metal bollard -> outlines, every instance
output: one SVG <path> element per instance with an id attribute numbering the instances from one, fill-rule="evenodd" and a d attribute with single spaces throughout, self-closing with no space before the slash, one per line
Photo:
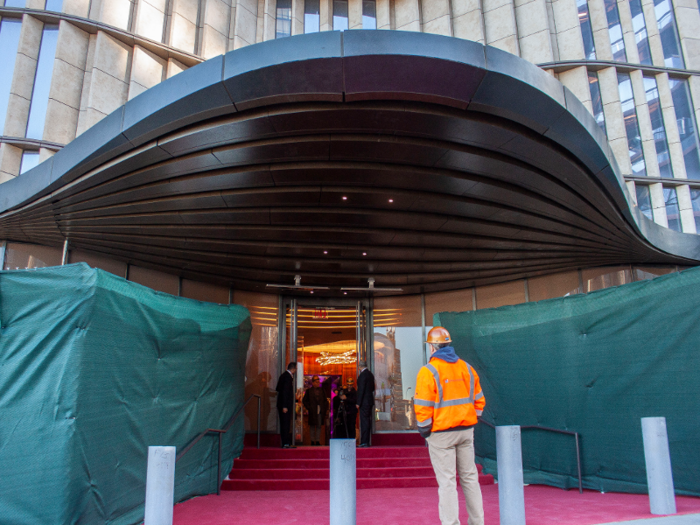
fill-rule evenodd
<path id="1" fill-rule="evenodd" d="M 356 441 L 352 439 L 331 439 L 330 444 L 330 525 L 356 525 Z"/>
<path id="2" fill-rule="evenodd" d="M 515 425 L 511 426 L 496 426 L 497 463 L 500 521 L 500 525 L 525 525 L 524 492 L 520 426 Z"/>
<path id="3" fill-rule="evenodd" d="M 173 521 L 174 491 L 174 483 L 176 448 L 171 446 L 149 446 L 146 489 L 145 514 L 144 525 L 172 525 Z"/>
<path id="4" fill-rule="evenodd" d="M 666 423 L 665 417 L 649 417 L 641 419 L 649 496 L 651 514 L 661 515 L 676 514 L 676 505 Z"/>

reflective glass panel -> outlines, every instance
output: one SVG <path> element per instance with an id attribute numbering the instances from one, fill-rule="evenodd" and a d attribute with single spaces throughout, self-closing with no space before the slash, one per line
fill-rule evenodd
<path id="1" fill-rule="evenodd" d="M 687 80 L 682 80 L 671 78 L 669 80 L 677 122 L 683 153 L 687 177 L 691 179 L 700 180 L 700 163 L 697 126 L 694 116 L 693 107 Z"/>
<path id="2" fill-rule="evenodd" d="M 5 0 L 5 7 L 25 8 L 26 6 L 26 0 Z"/>
<path id="3" fill-rule="evenodd" d="M 320 32 L 320 0 L 305 0 L 304 23 L 304 32 L 309 33 Z"/>
<path id="4" fill-rule="evenodd" d="M 363 12 L 362 25 L 363 29 L 377 29 L 376 4 L 376 0 L 363 0 Z"/>
<path id="5" fill-rule="evenodd" d="M 653 209 L 651 204 L 650 191 L 649 186 L 636 184 L 636 190 L 637 204 L 640 210 L 646 217 L 653 221 Z"/>
<path id="6" fill-rule="evenodd" d="M 291 20 L 292 0 L 277 0 L 276 13 L 276 38 L 282 38 L 291 36 Z"/>
<path id="7" fill-rule="evenodd" d="M 47 0 L 45 10 L 50 11 L 61 12 L 62 8 L 63 0 Z"/>
<path id="8" fill-rule="evenodd" d="M 533 302 L 552 298 L 561 297 L 582 293 L 579 281 L 579 276 L 577 271 L 563 273 L 528 279 L 529 301 Z"/>
<path id="9" fill-rule="evenodd" d="M 126 272 L 126 263 L 119 261 L 93 253 L 90 253 L 75 249 L 71 249 L 69 253 L 69 263 L 73 264 L 74 263 L 84 262 L 94 268 L 98 268 L 123 278 Z"/>
<path id="10" fill-rule="evenodd" d="M 618 286 L 632 282 L 631 269 L 628 266 L 624 267 L 616 267 L 598 268 L 582 270 L 582 279 L 586 293 L 614 286 Z"/>
<path id="11" fill-rule="evenodd" d="M 333 30 L 338 30 L 343 31 L 348 29 L 348 0 L 333 0 Z"/>
<path id="12" fill-rule="evenodd" d="M 595 47 L 589 14 L 588 5 L 586 0 L 577 0 L 578 14 L 583 40 L 585 58 L 589 60 L 595 60 L 596 56 Z"/>
<path id="13" fill-rule="evenodd" d="M 140 284 L 149 288 L 169 294 L 174 296 L 178 296 L 179 284 L 179 278 L 175 275 L 162 272 L 153 269 L 130 265 L 129 269 L 128 280 Z"/>
<path id="14" fill-rule="evenodd" d="M 650 116 L 658 163 L 661 177 L 669 178 L 673 177 L 672 167 L 670 162 L 670 158 L 666 134 L 656 80 L 654 77 L 644 77 L 644 84 L 649 112 Z"/>
<path id="15" fill-rule="evenodd" d="M 40 268 L 61 265 L 62 257 L 62 250 L 57 248 L 50 247 L 31 244 L 15 243 L 8 243 L 6 248 L 4 270 L 16 270 Z"/>
<path id="16" fill-rule="evenodd" d="M 670 0 L 654 0 L 656 18 L 661 39 L 665 63 L 666 67 L 680 68 L 684 68 L 684 61 L 681 52 L 681 48 L 675 19 Z"/>
<path id="17" fill-rule="evenodd" d="M 606 133 L 605 117 L 603 107 L 598 76 L 596 72 L 589 71 L 588 76 L 594 117 L 600 128 Z"/>
<path id="18" fill-rule="evenodd" d="M 21 27 L 21 21 L 13 19 L 4 19 L 0 24 L 0 53 L 3 57 L 3 65 L 0 69 L 0 135 L 3 131 L 9 100 L 9 98 L 15 63 Z"/>
<path id="19" fill-rule="evenodd" d="M 525 284 L 523 280 L 519 280 L 501 284 L 482 286 L 476 288 L 477 309 L 492 308 L 508 305 L 520 304 L 525 302 Z"/>
<path id="20" fill-rule="evenodd" d="M 25 151 L 22 155 L 21 163 L 20 168 L 20 175 L 30 170 L 35 167 L 39 164 L 39 152 L 31 152 Z"/>
<path id="21" fill-rule="evenodd" d="M 663 188 L 668 226 L 671 229 L 680 232 L 681 230 L 680 214 L 676 189 L 672 187 L 665 187 Z"/>
<path id="22" fill-rule="evenodd" d="M 630 77 L 628 73 L 618 73 L 618 81 L 619 93 L 627 137 L 630 161 L 632 166 L 632 174 L 636 176 L 646 176 L 646 169 L 637 117 L 636 109 Z"/>
<path id="23" fill-rule="evenodd" d="M 47 26 L 44 27 L 38 60 L 31 102 L 26 134 L 27 138 L 42 139 L 48 103 L 58 35 L 58 26 Z"/>
<path id="24" fill-rule="evenodd" d="M 612 51 L 613 60 L 620 62 L 626 62 L 627 60 L 622 30 L 616 0 L 604 0 L 606 11 L 606 15 L 608 24 L 608 28 Z"/>
<path id="25" fill-rule="evenodd" d="M 634 278 L 636 281 L 653 279 L 657 277 L 671 273 L 676 272 L 676 266 L 670 267 L 634 267 Z"/>
<path id="26" fill-rule="evenodd" d="M 639 60 L 641 64 L 650 65 L 652 64 L 652 59 L 649 44 L 646 24 L 642 8 L 641 0 L 630 0 L 630 7 L 631 11 L 633 28 L 635 35 L 635 39 L 639 56 Z"/>
<path id="27" fill-rule="evenodd" d="M 697 233 L 700 234 L 700 189 L 691 189 L 690 192 L 693 212 L 696 228 Z"/>

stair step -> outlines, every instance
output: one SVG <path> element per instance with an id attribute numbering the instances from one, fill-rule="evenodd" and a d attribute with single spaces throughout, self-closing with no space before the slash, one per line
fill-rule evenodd
<path id="1" fill-rule="evenodd" d="M 329 479 L 330 474 L 329 469 L 247 469 L 240 468 L 233 469 L 229 475 L 229 479 L 323 479 Z M 434 472 L 431 466 L 425 467 L 399 467 L 380 469 L 371 469 L 357 468 L 357 479 L 380 478 L 415 477 L 427 477 L 434 476 Z"/>
<path id="2" fill-rule="evenodd" d="M 329 447 L 300 447 L 295 449 L 274 449 L 268 448 L 254 449 L 244 449 L 240 459 L 250 460 L 257 459 L 328 459 L 329 455 Z M 405 458 L 429 458 L 429 452 L 427 447 L 410 447 L 380 447 L 360 448 L 356 449 L 357 459 Z"/>
<path id="3" fill-rule="evenodd" d="M 253 460 L 239 459 L 234 461 L 234 468 L 244 468 L 249 469 L 254 468 L 269 469 L 322 468 L 329 469 L 329 459 L 259 459 Z M 368 459 L 359 458 L 356 460 L 357 468 L 380 468 L 403 467 L 417 467 L 428 466 L 431 464 L 429 458 L 390 458 Z"/>

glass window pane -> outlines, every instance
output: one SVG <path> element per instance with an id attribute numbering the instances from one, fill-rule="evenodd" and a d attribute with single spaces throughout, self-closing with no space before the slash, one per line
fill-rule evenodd
<path id="1" fill-rule="evenodd" d="M 637 117 L 635 102 L 633 94 L 632 85 L 629 74 L 625 73 L 618 73 L 618 82 L 619 92 L 627 137 L 630 161 L 632 166 L 632 174 L 636 176 L 647 176 L 646 169 Z"/>
<path id="2" fill-rule="evenodd" d="M 131 265 L 129 268 L 129 281 L 137 283 L 155 290 L 170 294 L 170 295 L 178 296 L 179 278 L 174 275 L 146 268 Z"/>
<path id="3" fill-rule="evenodd" d="M 338 30 L 343 31 L 348 29 L 348 0 L 333 0 L 333 30 Z"/>
<path id="4" fill-rule="evenodd" d="M 634 267 L 634 278 L 638 281 L 643 280 L 647 280 L 671 273 L 676 272 L 676 266 L 670 267 Z"/>
<path id="5" fill-rule="evenodd" d="M 646 24 L 642 8 L 641 0 L 630 0 L 630 7 L 631 11 L 633 28 L 635 36 L 639 58 L 641 64 L 650 65 L 652 64 L 652 59 L 649 44 Z"/>
<path id="6" fill-rule="evenodd" d="M 665 62 L 666 67 L 680 68 L 684 68 L 684 61 L 681 52 L 681 48 L 677 30 L 675 16 L 672 9 L 670 0 L 654 0 L 656 18 L 661 39 Z"/>
<path id="7" fill-rule="evenodd" d="M 595 60 L 596 56 L 595 47 L 589 14 L 588 5 L 586 0 L 577 0 L 578 14 L 582 35 L 584 47 L 584 55 L 587 60 Z"/>
<path id="8" fill-rule="evenodd" d="M 425 352 L 422 334 L 421 303 L 420 296 L 407 296 L 403 297 L 377 298 L 374 301 L 373 322 L 374 352 L 374 372 L 377 389 L 375 393 L 376 431 L 392 431 L 415 430 L 416 422 L 412 402 L 415 394 L 416 378 L 419 370 L 424 364 Z"/>
<path id="9" fill-rule="evenodd" d="M 26 6 L 26 0 L 5 0 L 5 7 L 25 8 Z"/>
<path id="10" fill-rule="evenodd" d="M 476 291 L 477 303 L 477 309 L 492 308 L 508 305 L 520 304 L 525 302 L 525 286 L 524 281 L 520 280 L 506 283 L 494 285 L 477 287 Z"/>
<path id="11" fill-rule="evenodd" d="M 700 161 L 698 141 L 697 124 L 694 117 L 693 107 L 687 81 L 671 78 L 669 80 L 681 143 L 683 151 L 685 167 L 688 179 L 700 180 Z"/>
<path id="12" fill-rule="evenodd" d="M 320 32 L 320 0 L 305 0 L 304 23 L 304 32 L 309 33 Z"/>
<path id="13" fill-rule="evenodd" d="M 671 229 L 680 232 L 681 230 L 680 214 L 676 189 L 665 187 L 663 188 L 668 226 Z"/>
<path id="14" fill-rule="evenodd" d="M 5 19 L 0 22 L 0 52 L 3 57 L 3 65 L 0 69 L 0 135 L 3 131 L 9 100 L 9 98 L 15 63 L 21 27 L 21 20 Z"/>
<path id="15" fill-rule="evenodd" d="M 363 29 L 377 29 L 376 4 L 376 0 L 364 0 L 363 3 L 363 20 L 362 18 L 363 26 L 362 24 Z"/>
<path id="16" fill-rule="evenodd" d="M 606 127 L 603 107 L 598 76 L 596 72 L 589 71 L 588 74 L 589 84 L 591 95 L 594 117 L 600 128 L 606 133 Z"/>
<path id="17" fill-rule="evenodd" d="M 26 137 L 37 139 L 42 139 L 47 109 L 58 35 L 58 26 L 45 26 L 43 32 L 35 78 L 28 122 L 27 126 Z"/>
<path id="18" fill-rule="evenodd" d="M 618 286 L 632 282 L 630 267 L 626 266 L 625 267 L 599 268 L 582 270 L 582 276 L 585 292 L 590 292 L 614 286 Z"/>
<path id="19" fill-rule="evenodd" d="M 696 226 L 696 230 L 699 235 L 700 233 L 700 189 L 692 189 L 690 190 L 693 213 Z"/>
<path id="20" fill-rule="evenodd" d="M 111 273 L 120 277 L 124 277 L 126 272 L 126 263 L 112 259 L 108 257 L 86 252 L 76 249 L 71 249 L 69 255 L 69 263 L 74 263 L 85 262 L 91 267 L 100 269 Z"/>
<path id="21" fill-rule="evenodd" d="M 473 310 L 473 300 L 472 298 L 473 288 L 454 291 L 435 293 L 425 295 L 426 319 L 426 324 L 431 325 L 433 321 L 433 314 L 441 312 L 461 312 Z"/>
<path id="22" fill-rule="evenodd" d="M 533 302 L 553 298 L 562 297 L 582 293 L 579 284 L 579 276 L 577 271 L 569 272 L 528 279 L 529 300 Z"/>
<path id="23" fill-rule="evenodd" d="M 658 163 L 661 177 L 669 178 L 673 177 L 673 175 L 662 111 L 656 80 L 652 77 L 643 77 L 646 96 L 652 127 Z"/>
<path id="24" fill-rule="evenodd" d="M 282 38 L 291 36 L 291 18 L 292 0 L 277 0 L 276 15 L 276 38 Z"/>
<path id="25" fill-rule="evenodd" d="M 39 268 L 54 266 L 60 266 L 62 261 L 62 250 L 57 248 L 50 247 L 31 244 L 13 243 L 8 243 L 6 248 L 4 270 L 17 270 Z"/>
<path id="26" fill-rule="evenodd" d="M 637 204 L 640 210 L 646 217 L 653 221 L 653 209 L 651 204 L 650 191 L 648 186 L 636 184 L 636 188 Z"/>
<path id="27" fill-rule="evenodd" d="M 63 0 L 47 0 L 45 10 L 50 11 L 61 12 L 62 8 Z"/>
<path id="28" fill-rule="evenodd" d="M 39 152 L 29 152 L 25 151 L 22 156 L 20 168 L 20 175 L 30 170 L 35 167 L 39 164 Z"/>
<path id="29" fill-rule="evenodd" d="M 608 24 L 608 28 L 612 51 L 613 60 L 620 62 L 626 62 L 627 60 L 622 30 L 616 0 L 604 0 L 606 11 L 606 15 Z"/>
<path id="30" fill-rule="evenodd" d="M 222 304 L 228 304 L 229 298 L 229 288 L 209 283 L 186 279 L 182 279 L 181 296 L 201 301 Z"/>

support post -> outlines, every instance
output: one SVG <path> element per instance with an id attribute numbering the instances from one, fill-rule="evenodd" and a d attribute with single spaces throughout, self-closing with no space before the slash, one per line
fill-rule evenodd
<path id="1" fill-rule="evenodd" d="M 650 506 L 651 513 L 657 515 L 676 514 L 676 506 L 667 430 L 665 417 L 647 417 L 641 419 L 648 486 Z"/>
<path id="2" fill-rule="evenodd" d="M 500 525 L 525 525 L 524 489 L 523 478 L 521 440 L 521 431 L 519 426 L 515 425 L 496 427 L 497 465 L 500 520 Z"/>
<path id="3" fill-rule="evenodd" d="M 174 483 L 176 448 L 171 446 L 149 446 L 148 453 L 147 481 L 146 486 L 145 517 L 144 525 L 172 525 L 173 521 L 174 491 Z"/>
<path id="4" fill-rule="evenodd" d="M 222 482 L 221 475 L 222 450 L 222 432 L 218 432 L 218 454 L 217 477 L 217 495 L 220 495 L 220 490 Z"/>
<path id="5" fill-rule="evenodd" d="M 65 239 L 64 244 L 62 255 L 62 260 L 61 264 L 62 266 L 68 264 L 69 254 L 69 243 L 68 239 Z"/>
<path id="6" fill-rule="evenodd" d="M 356 439 L 331 439 L 330 444 L 330 525 L 356 525 Z"/>
<path id="7" fill-rule="evenodd" d="M 259 450 L 260 446 L 260 435 L 261 431 L 260 427 L 261 421 L 261 397 L 257 395 L 257 447 Z"/>

